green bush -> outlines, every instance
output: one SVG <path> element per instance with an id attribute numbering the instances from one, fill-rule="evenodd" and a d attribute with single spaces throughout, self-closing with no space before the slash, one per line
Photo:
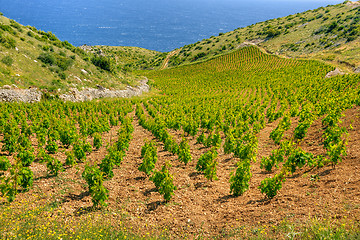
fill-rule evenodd
<path id="1" fill-rule="evenodd" d="M 210 163 L 211 164 L 215 160 L 218 155 L 216 149 L 212 149 L 201 155 L 197 163 L 196 168 L 197 171 L 205 172 L 205 171 Z"/>
<path id="2" fill-rule="evenodd" d="M 191 161 L 192 159 L 192 157 L 190 153 L 190 147 L 188 141 L 187 142 L 186 138 L 183 138 L 179 146 L 179 161 L 185 163 L 185 165 Z"/>
<path id="3" fill-rule="evenodd" d="M 102 161 L 99 166 L 101 171 L 104 175 L 105 177 L 111 179 L 114 175 L 113 170 L 114 164 L 115 166 L 114 160 L 108 155 L 106 155 L 102 160 Z"/>
<path id="4" fill-rule="evenodd" d="M 56 142 L 54 141 L 49 141 L 46 146 L 45 149 L 49 152 L 47 153 L 53 154 L 57 152 L 58 150 L 58 146 Z"/>
<path id="5" fill-rule="evenodd" d="M 88 166 L 85 166 L 85 170 L 82 174 L 82 176 L 86 181 L 89 187 L 89 192 L 92 198 L 93 206 L 95 207 L 99 205 L 106 206 L 105 200 L 107 200 L 109 195 L 108 194 L 109 191 L 103 186 L 103 175 L 101 171 L 97 168 L 93 166 L 92 167 Z"/>
<path id="6" fill-rule="evenodd" d="M 147 175 L 149 176 L 155 167 L 155 163 L 157 162 L 157 151 L 156 147 L 157 146 L 153 147 L 150 145 L 145 151 L 142 164 L 137 169 L 143 172 Z"/>
<path id="7" fill-rule="evenodd" d="M 108 154 L 107 156 L 112 159 L 112 160 L 116 166 L 120 166 L 121 162 L 122 162 L 125 155 L 124 151 L 118 151 L 116 148 L 112 147 L 108 149 Z"/>
<path id="8" fill-rule="evenodd" d="M 12 38 L 8 36 L 4 36 L 0 35 L 0 42 L 4 47 L 9 48 L 15 48 L 16 46 L 16 41 Z"/>
<path id="9" fill-rule="evenodd" d="M 65 129 L 65 128 L 59 132 L 59 135 L 61 143 L 67 148 L 73 143 L 75 142 L 78 137 L 76 130 L 72 129 Z"/>
<path id="10" fill-rule="evenodd" d="M 103 56 L 94 56 L 91 60 L 94 65 L 101 68 L 102 69 L 111 72 L 114 70 L 114 65 L 111 59 L 107 57 Z"/>
<path id="11" fill-rule="evenodd" d="M 300 149 L 296 149 L 289 157 L 285 163 L 285 167 L 292 173 L 296 172 L 296 168 L 301 168 L 306 165 L 305 164 L 309 163 L 309 165 L 313 165 L 314 158 L 312 154 L 310 153 L 308 153 Z"/>
<path id="12" fill-rule="evenodd" d="M 261 191 L 261 193 L 265 193 L 268 198 L 271 199 L 276 196 L 278 191 L 282 188 L 282 184 L 285 180 L 285 176 L 282 174 L 277 174 L 272 178 L 267 178 L 262 181 L 259 187 L 259 188 Z"/>
<path id="13" fill-rule="evenodd" d="M 9 160 L 8 159 L 8 158 L 1 156 L 0 157 L 0 171 L 7 171 L 11 166 L 11 164 Z"/>
<path id="14" fill-rule="evenodd" d="M 243 194 L 249 187 L 249 182 L 251 178 L 252 175 L 250 167 L 250 162 L 248 161 L 243 161 L 238 163 L 238 167 L 235 172 L 232 173 L 229 181 L 230 183 L 230 194 L 232 194 L 235 196 L 239 196 Z"/>
<path id="15" fill-rule="evenodd" d="M 60 69 L 64 71 L 68 69 L 73 64 L 74 60 L 70 58 L 68 58 L 60 55 L 56 57 L 56 64 Z"/>
<path id="16" fill-rule="evenodd" d="M 57 176 L 59 172 L 59 171 L 63 171 L 63 168 L 61 163 L 58 159 L 53 157 L 49 155 L 46 155 L 45 157 L 46 165 L 48 170 L 48 174 L 51 175 Z"/>
<path id="17" fill-rule="evenodd" d="M 38 59 L 44 63 L 50 65 L 54 65 L 56 61 L 55 56 L 53 54 L 49 53 L 43 53 L 39 55 Z"/>
<path id="18" fill-rule="evenodd" d="M 149 179 L 153 181 L 158 192 L 164 196 L 165 201 L 170 201 L 172 196 L 173 194 L 174 196 L 174 190 L 177 190 L 176 186 L 174 186 L 173 181 L 173 177 L 169 172 L 169 168 L 171 168 L 171 167 L 170 163 L 166 162 L 163 166 L 161 171 L 158 171 L 154 173 L 154 175 Z"/>
<path id="19" fill-rule="evenodd" d="M 20 152 L 19 152 L 17 156 L 18 158 L 21 162 L 23 166 L 28 167 L 32 164 L 31 163 L 35 161 L 35 156 L 31 151 L 27 150 L 24 151 Z"/>
<path id="20" fill-rule="evenodd" d="M 66 158 L 65 165 L 72 166 L 76 165 L 77 163 L 75 159 L 75 155 L 73 151 L 68 151 L 65 153 L 67 157 Z"/>
<path id="21" fill-rule="evenodd" d="M 13 59 L 9 56 L 6 56 L 2 58 L 1 62 L 2 62 L 6 65 L 10 67 L 10 65 L 11 67 L 13 63 Z"/>
<path id="22" fill-rule="evenodd" d="M 95 133 L 94 136 L 93 141 L 93 145 L 96 150 L 98 150 L 103 144 L 101 135 L 99 133 Z"/>
<path id="23" fill-rule="evenodd" d="M 19 172 L 20 184 L 24 191 L 28 191 L 33 184 L 34 175 L 31 169 L 27 167 L 22 167 Z"/>
<path id="24" fill-rule="evenodd" d="M 70 58 L 65 57 L 59 54 L 46 52 L 45 53 L 41 53 L 38 58 L 39 60 L 48 65 L 53 66 L 57 66 L 63 71 L 67 70 L 73 64 L 74 60 Z M 51 48 L 50 49 L 51 51 Z"/>

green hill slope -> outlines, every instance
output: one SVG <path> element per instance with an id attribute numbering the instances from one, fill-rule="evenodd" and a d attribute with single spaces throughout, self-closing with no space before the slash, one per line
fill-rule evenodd
<path id="1" fill-rule="evenodd" d="M 115 61 L 117 68 L 125 73 L 135 70 L 139 70 L 152 69 L 160 66 L 167 54 L 160 52 L 146 49 L 138 47 L 114 46 L 94 46 L 93 49 L 98 51 L 102 51 L 106 56 L 111 57 Z"/>
<path id="2" fill-rule="evenodd" d="M 50 32 L 45 32 L 29 26 L 23 26 L 14 21 L 0 15 L 0 86 L 14 84 L 20 88 L 27 88 L 33 86 L 52 91 L 60 89 L 62 91 L 69 89 L 71 87 L 94 87 L 98 84 L 110 88 L 121 89 L 127 84 L 136 85 L 137 82 L 135 77 L 125 72 L 123 68 L 117 63 L 118 58 L 115 59 L 100 51 L 87 51 L 83 49 L 75 47 L 66 41 L 60 41 L 55 35 Z M 133 59 L 142 58 L 144 54 L 147 56 L 155 55 L 155 52 L 146 50 L 139 51 L 127 47 L 125 51 L 134 52 L 125 58 L 126 62 L 136 61 Z"/>
<path id="3" fill-rule="evenodd" d="M 242 46 L 255 44 L 262 47 L 270 53 L 279 54 L 290 57 L 299 57 L 323 60 L 340 65 L 349 70 L 353 70 L 360 65 L 360 45 L 359 41 L 360 29 L 360 3 L 347 1 L 341 4 L 324 7 L 285 17 L 270 20 L 252 25 L 244 28 L 240 28 L 227 33 L 220 33 L 219 36 L 215 36 L 183 47 L 178 55 L 171 57 L 169 66 L 175 66 L 206 59 L 233 51 Z"/>

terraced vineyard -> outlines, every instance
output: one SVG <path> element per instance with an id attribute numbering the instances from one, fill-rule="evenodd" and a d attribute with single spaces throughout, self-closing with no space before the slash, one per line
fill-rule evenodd
<path id="1" fill-rule="evenodd" d="M 166 70 L 138 72 L 149 77 L 152 86 L 160 92 L 152 97 L 124 100 L 81 103 L 44 102 L 36 104 L 0 103 L 0 148 L 0 187 L 1 193 L 0 236 L 7 238 L 21 238 L 20 233 L 35 238 L 43 236 L 49 239 L 77 237 L 86 238 L 115 238 L 156 236 L 160 238 L 241 237 L 282 237 L 297 230 L 300 237 L 309 238 L 331 234 L 340 237 L 350 237 L 358 231 L 360 201 L 358 197 L 360 176 L 357 170 L 359 166 L 359 111 L 360 100 L 359 75 L 347 75 L 324 78 L 333 67 L 316 61 L 294 60 L 265 54 L 255 47 L 247 47 L 232 53 L 201 63 Z"/>

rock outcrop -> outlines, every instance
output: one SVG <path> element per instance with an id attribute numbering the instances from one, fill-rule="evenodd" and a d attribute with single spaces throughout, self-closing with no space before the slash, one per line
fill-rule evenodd
<path id="1" fill-rule="evenodd" d="M 358 73 L 356 74 L 360 73 L 360 66 L 356 68 L 354 68 L 354 73 Z"/>
<path id="2" fill-rule="evenodd" d="M 326 78 L 334 77 L 334 76 L 346 74 L 344 72 L 337 68 L 335 70 L 331 71 L 328 73 L 327 74 L 325 77 Z"/>
<path id="3" fill-rule="evenodd" d="M 7 85 L 6 85 L 1 89 L 0 90 L 0 101 L 9 102 L 23 102 L 30 103 L 39 102 L 41 99 L 42 93 L 36 89 L 35 88 L 27 89 L 11 89 L 11 87 Z"/>
<path id="4" fill-rule="evenodd" d="M 97 84 L 97 89 L 93 88 L 87 88 L 80 91 L 75 88 L 70 89 L 70 93 L 60 95 L 59 98 L 65 101 L 77 102 L 90 101 L 94 99 L 105 98 L 129 98 L 134 96 L 138 96 L 145 92 L 147 92 L 150 90 L 150 86 L 147 83 L 148 79 L 140 81 L 140 86 L 134 87 L 129 86 L 124 90 L 111 90 L 103 87 Z"/>
<path id="5" fill-rule="evenodd" d="M 87 88 L 80 91 L 75 88 L 70 89 L 69 93 L 60 95 L 59 98 L 64 101 L 78 102 L 89 101 L 94 99 L 105 98 L 129 98 L 135 96 L 139 96 L 145 92 L 149 92 L 150 86 L 147 84 L 148 80 L 146 79 L 141 81 L 140 80 L 140 85 L 136 87 L 127 86 L 126 90 L 111 90 L 104 87 L 100 85 L 97 85 L 97 88 Z M 14 86 L 4 85 L 0 90 L 0 101 L 7 102 L 22 102 L 29 103 L 40 102 L 43 93 L 35 88 L 25 89 L 19 89 Z"/>

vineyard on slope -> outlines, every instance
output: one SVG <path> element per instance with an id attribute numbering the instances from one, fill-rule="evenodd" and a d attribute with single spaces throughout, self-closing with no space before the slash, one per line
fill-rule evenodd
<path id="1" fill-rule="evenodd" d="M 322 194 L 325 204 L 337 197 L 349 202 L 356 194 L 357 175 L 343 181 L 355 187 L 344 194 L 336 191 L 327 196 L 320 191 L 308 196 L 307 187 L 296 187 L 298 182 L 331 182 L 332 175 L 320 175 L 325 171 L 344 171 L 338 165 L 347 158 L 349 140 L 360 127 L 356 118 L 352 123 L 344 122 L 345 111 L 358 111 L 360 103 L 360 77 L 356 75 L 346 75 L 329 78 L 324 77 L 333 67 L 316 61 L 294 60 L 265 54 L 255 47 L 248 47 L 206 62 L 164 70 L 139 72 L 149 78 L 153 87 L 159 90 L 160 94 L 145 98 L 79 103 L 65 103 L 54 101 L 46 101 L 36 104 L 0 103 L 0 200 L 4 207 L 7 201 L 13 206 L 27 198 L 41 201 L 45 200 L 51 214 L 57 209 L 62 209 L 73 219 L 79 219 L 79 212 L 92 212 L 101 207 L 112 212 L 113 223 L 129 218 L 139 232 L 154 230 L 158 225 L 172 230 L 170 234 L 183 235 L 190 234 L 211 236 L 231 231 L 229 223 L 239 226 L 258 222 L 277 225 L 287 216 L 288 211 L 279 211 L 278 206 L 288 208 L 289 201 L 298 201 L 299 211 L 292 210 L 295 217 L 305 221 L 307 216 L 304 212 L 318 194 Z M 356 222 L 359 209 L 353 207 L 351 212 L 345 214 L 339 202 L 330 207 L 327 212 L 346 215 Z M 11 225 L 12 221 L 21 223 L 21 214 L 19 219 L 8 218 L 4 209 L 0 219 Z M 9 237 L 12 231 L 0 226 L 3 237 Z M 321 205 L 315 208 L 314 216 L 323 215 Z M 67 236 L 73 236 L 73 232 L 67 230 Z M 354 162 L 350 161 L 343 166 L 347 167 Z M 61 186 L 64 181 L 71 182 Z"/>
<path id="2" fill-rule="evenodd" d="M 153 128 L 160 126 L 176 130 L 181 129 L 188 135 L 195 136 L 201 131 L 199 143 L 204 143 L 205 147 L 212 147 L 220 148 L 221 142 L 214 140 L 219 134 L 223 135 L 226 151 L 233 154 L 239 160 L 237 165 L 242 168 L 241 176 L 250 174 L 250 165 L 256 161 L 257 143 L 257 135 L 265 127 L 266 123 L 271 123 L 280 118 L 288 119 L 287 127 L 280 121 L 278 127 L 271 132 L 270 138 L 274 139 L 279 146 L 270 157 L 261 159 L 261 167 L 267 166 L 266 170 L 271 171 L 273 166 L 283 161 L 281 171 L 273 177 L 263 181 L 275 181 L 274 189 L 264 189 L 271 187 L 264 182 L 259 188 L 270 198 L 276 196 L 272 192 L 281 187 L 281 182 L 285 180 L 287 176 L 294 174 L 297 168 L 301 168 L 306 165 L 311 168 L 331 164 L 335 167 L 346 154 L 347 131 L 344 127 L 340 127 L 342 112 L 359 104 L 359 94 L 358 83 L 360 79 L 358 75 L 348 75 L 327 79 L 323 77 L 333 68 L 329 66 L 315 61 L 299 61 L 281 58 L 265 54 L 255 47 L 247 47 L 231 54 L 220 57 L 207 62 L 173 69 L 149 73 L 148 77 L 154 79 L 154 86 L 162 90 L 165 96 L 149 101 L 152 106 L 145 104 L 146 108 L 155 123 Z M 301 150 L 300 145 L 312 123 L 321 117 L 325 131 L 322 133 L 324 140 L 324 153 L 316 156 Z M 282 139 L 283 132 L 290 128 L 290 117 L 299 119 L 292 137 Z M 239 182 L 238 185 L 245 185 L 245 191 L 247 183 Z M 281 175 L 281 181 L 275 179 Z M 235 177 L 231 181 L 234 185 Z"/>

